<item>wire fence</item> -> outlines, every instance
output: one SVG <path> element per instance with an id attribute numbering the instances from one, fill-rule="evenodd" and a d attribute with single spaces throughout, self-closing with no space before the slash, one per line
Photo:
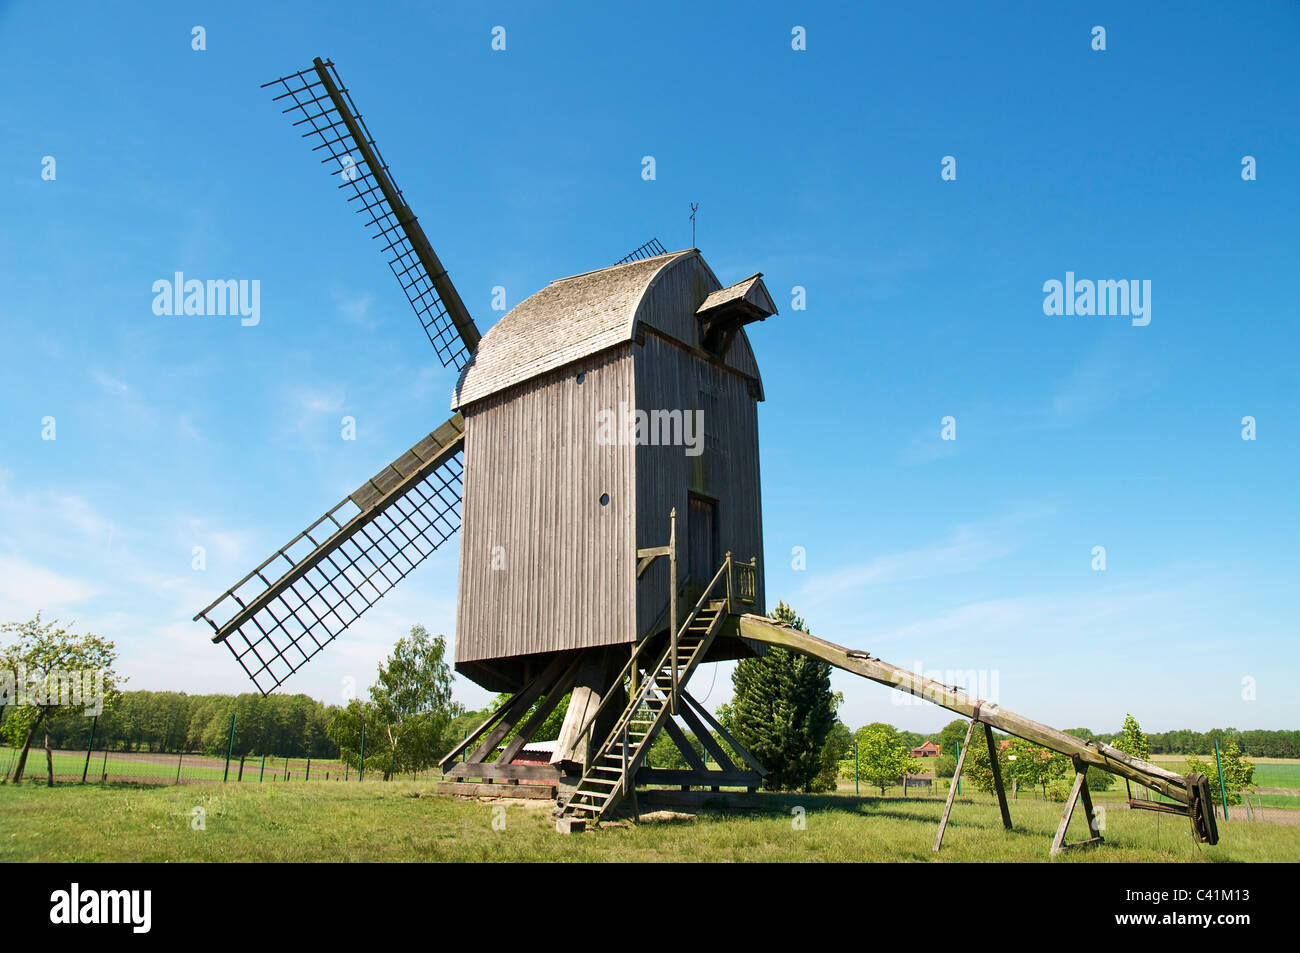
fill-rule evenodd
<path id="1" fill-rule="evenodd" d="M 20 780 L 45 779 L 50 782 L 175 784 L 207 782 L 236 783 L 255 782 L 385 780 L 440 780 L 443 774 L 435 767 L 417 772 L 400 772 L 389 777 L 373 769 L 366 773 L 364 730 L 361 735 L 361 761 L 359 770 L 339 757 L 299 758 L 269 754 L 234 754 L 236 719 L 232 714 L 229 726 L 230 744 L 224 757 L 190 752 L 151 752 L 116 750 L 95 746 L 97 718 L 89 725 L 85 749 L 55 749 L 33 746 L 29 749 Z M 0 745 L 0 779 L 10 779 L 21 756 L 21 749 Z"/>
<path id="2" fill-rule="evenodd" d="M 335 782 L 381 779 L 383 775 L 368 769 L 360 777 L 356 768 L 336 759 L 289 758 L 274 755 L 216 756 L 193 753 L 132 752 L 94 748 L 79 751 L 53 750 L 48 757 L 45 748 L 32 747 L 23 770 L 23 780 L 46 781 L 51 763 L 55 783 L 141 783 L 145 784 Z M 21 752 L 17 748 L 0 747 L 0 777 L 10 778 Z M 401 780 L 438 780 L 442 774 L 436 769 L 399 775 Z"/>

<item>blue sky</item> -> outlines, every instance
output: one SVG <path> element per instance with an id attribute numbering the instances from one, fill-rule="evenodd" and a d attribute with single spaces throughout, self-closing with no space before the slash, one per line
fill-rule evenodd
<path id="1" fill-rule="evenodd" d="M 1000 704 L 1060 727 L 1114 728 L 1132 710 L 1147 729 L 1297 726 L 1298 651 L 1297 264 L 1300 199 L 1300 4 L 1249 4 L 802 5 L 390 4 L 369 15 L 353 4 L 69 5 L 55 18 L 40 4 L 0 3 L 2 225 L 0 267 L 5 354 L 0 392 L 0 618 L 53 615 L 116 638 L 133 688 L 243 692 L 251 684 L 190 616 L 446 416 L 454 374 L 440 366 L 375 246 L 259 84 L 332 57 L 480 328 L 492 325 L 491 288 L 503 285 L 511 306 L 555 278 L 606 265 L 650 237 L 689 247 L 688 203 L 700 202 L 697 245 L 725 284 L 761 269 L 782 313 L 751 330 L 768 397 L 760 409 L 768 595 L 794 604 L 816 633 L 912 669 L 996 672 Z M 335 702 L 345 676 L 368 684 L 376 663 L 412 622 L 453 634 L 458 549 L 448 545 L 286 687 Z M 179 271 L 190 277 L 259 279 L 262 321 L 153 315 L 151 283 Z M 1078 278 L 1150 280 L 1152 321 L 1043 314 L 1044 281 Z M 931 730 L 951 719 L 942 709 L 894 705 L 887 690 L 837 674 L 845 720 Z M 713 706 L 730 692 L 726 669 L 700 676 Z M 476 707 L 488 694 L 459 678 L 456 696 Z M 357 418 L 357 440 L 339 439 L 342 416 Z M 207 547 L 207 571 L 190 569 L 194 545 Z M 806 27 L 807 50 L 791 50 L 792 27 Z M 207 50 L 191 50 L 192 26 L 205 27 Z M 956 180 L 940 179 L 942 157 L 956 157 Z M 956 418 L 957 440 L 939 438 L 944 416 Z M 495 25 L 506 27 L 507 50 L 490 49 Z M 1106 51 L 1091 49 L 1093 26 L 1106 27 Z M 1257 440 L 1240 438 L 1245 415 L 1256 418 Z M 1257 180 L 1242 181 L 1245 155 L 1256 157 Z M 1093 571 L 1093 546 L 1106 547 L 1106 571 Z M 655 156 L 657 179 L 641 179 L 644 155 Z M 791 308 L 793 287 L 806 288 L 807 310 Z M 55 417 L 57 440 L 41 440 L 44 417 Z M 43 156 L 57 161 L 54 181 L 41 178 Z"/>

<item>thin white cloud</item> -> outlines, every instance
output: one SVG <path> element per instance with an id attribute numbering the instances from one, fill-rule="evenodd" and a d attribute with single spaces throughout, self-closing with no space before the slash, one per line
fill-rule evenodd
<path id="1" fill-rule="evenodd" d="M 932 425 L 915 434 L 898 454 L 898 463 L 905 465 L 916 465 L 932 462 L 936 460 L 954 456 L 959 452 L 959 441 L 955 439 L 947 440 L 942 439 L 940 422 L 937 418 Z"/>
<path id="2" fill-rule="evenodd" d="M 1083 423 L 1123 403 L 1132 401 L 1151 390 L 1165 374 L 1163 366 L 1155 363 L 1145 351 L 1132 347 L 1128 331 L 1118 330 L 1101 340 L 1054 389 L 1046 399 L 1023 415 L 1025 425 L 1032 429 L 1055 429 Z"/>
<path id="3" fill-rule="evenodd" d="M 814 576 L 801 588 L 801 602 L 817 606 L 832 599 L 841 599 L 868 588 L 915 581 L 975 571 L 1015 551 L 1020 546 L 1018 525 L 1043 514 L 1040 510 L 1027 509 L 998 520 L 954 526 L 946 539 L 929 546 L 885 554 L 835 571 Z"/>
<path id="4" fill-rule="evenodd" d="M 77 607 L 102 590 L 95 584 L 53 571 L 19 557 L 0 555 L 0 604 L 4 616 L 0 621 L 18 621 L 32 617 L 38 610 L 50 617 Z"/>
<path id="5" fill-rule="evenodd" d="M 373 296 L 367 293 L 356 295 L 348 295 L 335 291 L 332 296 L 342 318 L 347 323 L 367 331 L 376 329 L 380 323 L 372 316 L 371 309 L 373 301 Z"/>
<path id="6" fill-rule="evenodd" d="M 118 395 L 124 395 L 128 393 L 130 389 L 126 382 L 112 377 L 104 372 L 95 369 L 91 374 L 92 379 L 105 391 L 111 394 Z"/>
<path id="7" fill-rule="evenodd" d="M 284 429 L 305 447 L 319 449 L 327 439 L 337 438 L 345 400 L 345 390 L 341 385 L 331 384 L 323 386 L 302 385 L 286 391 L 282 397 L 283 407 L 280 418 Z"/>

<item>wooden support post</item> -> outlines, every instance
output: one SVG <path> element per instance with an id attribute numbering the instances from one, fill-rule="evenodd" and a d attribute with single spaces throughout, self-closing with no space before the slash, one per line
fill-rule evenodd
<path id="1" fill-rule="evenodd" d="M 487 762 L 495 755 L 497 747 L 532 707 L 563 675 L 569 666 L 569 660 L 558 653 L 530 683 L 501 707 L 499 716 L 495 713 L 481 727 L 484 731 L 481 742 L 468 757 L 469 762 Z M 450 755 L 443 759 L 445 764 Z M 480 737 L 477 731 L 473 737 Z"/>
<path id="2" fill-rule="evenodd" d="M 678 584 L 676 546 L 676 511 L 674 506 L 670 511 L 670 537 L 668 545 L 670 586 L 669 601 L 669 618 L 671 670 L 671 689 L 669 703 L 669 712 L 674 715 L 677 713 L 678 689 L 677 636 L 679 623 L 677 601 Z"/>
<path id="3" fill-rule="evenodd" d="M 1064 848 L 1064 840 L 1074 808 L 1079 796 L 1080 790 L 1084 780 L 1084 775 L 1076 773 L 1075 779 L 1064 809 L 1063 815 L 1054 838 L 1050 852 L 1050 856 L 1057 856 Z"/>
<path id="4" fill-rule="evenodd" d="M 571 688 L 569 704 L 562 722 L 551 763 L 567 769 L 581 769 L 590 762 L 589 751 L 593 729 L 589 723 L 599 707 L 605 695 L 612 690 L 613 673 L 609 671 L 611 666 L 602 650 L 587 650 L 583 655 L 583 663 Z"/>
<path id="5" fill-rule="evenodd" d="M 691 769 L 703 773 L 709 769 L 681 730 L 672 719 L 665 719 L 663 729 L 681 753 Z"/>
<path id="6" fill-rule="evenodd" d="M 1054 857 L 1069 848 L 1084 846 L 1094 846 L 1102 843 L 1102 836 L 1096 831 L 1091 799 L 1086 780 L 1086 766 L 1079 758 L 1073 758 L 1073 764 L 1077 773 L 1050 851 L 1050 856 Z M 1074 809 L 1082 795 L 1090 837 L 1086 840 L 1072 844 L 1065 844 L 1065 838 Z"/>
<path id="7" fill-rule="evenodd" d="M 983 727 L 988 748 L 993 779 L 1005 830 L 1012 830 L 1012 825 L 1007 800 L 1002 778 L 999 758 L 991 727 L 985 723 Z"/>
<path id="8" fill-rule="evenodd" d="M 1074 764 L 1077 772 L 1083 779 L 1080 789 L 1080 795 L 1083 803 L 1090 839 L 1095 839 L 1097 843 L 1102 843 L 1102 838 L 1097 826 L 1097 821 L 1086 778 L 1086 765 L 1074 758 Z"/>
<path id="9" fill-rule="evenodd" d="M 625 797 L 629 792 L 628 755 L 628 727 L 626 721 L 623 727 L 621 748 L 622 752 L 622 789 Z"/>
<path id="10" fill-rule="evenodd" d="M 933 847 L 933 852 L 939 852 L 956 793 L 958 780 L 963 769 L 965 757 L 970 744 L 976 720 L 972 719 L 969 725 L 965 741 L 959 755 L 947 799 Z"/>
<path id="11" fill-rule="evenodd" d="M 722 747 L 709 731 L 708 727 L 691 708 L 689 703 L 682 708 L 681 715 L 693 732 L 700 740 L 706 750 L 723 771 L 735 771 L 736 767 Z"/>
<path id="12" fill-rule="evenodd" d="M 518 729 L 514 737 L 504 747 L 496 760 L 499 764 L 509 764 L 530 741 L 564 696 L 569 693 L 573 687 L 582 663 L 581 655 L 574 657 L 572 662 L 556 682 L 546 688 L 545 693 L 532 714 Z"/>
<path id="13" fill-rule="evenodd" d="M 740 756 L 752 770 L 758 773 L 761 777 L 766 775 L 767 771 L 725 728 L 708 710 L 705 706 L 683 689 L 682 695 L 688 707 L 693 709 L 698 716 L 730 746 L 732 750 Z"/>

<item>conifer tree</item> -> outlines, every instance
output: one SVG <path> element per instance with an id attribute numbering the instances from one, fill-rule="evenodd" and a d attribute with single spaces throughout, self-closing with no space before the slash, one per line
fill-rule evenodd
<path id="1" fill-rule="evenodd" d="M 769 770 L 762 783 L 766 789 L 811 791 L 821 771 L 823 748 L 836 720 L 837 699 L 830 687 L 830 664 L 777 646 L 771 646 L 764 657 L 740 660 L 733 673 L 734 698 L 720 712 L 723 725 Z M 769 617 L 803 632 L 808 632 L 804 620 L 782 601 Z"/>

